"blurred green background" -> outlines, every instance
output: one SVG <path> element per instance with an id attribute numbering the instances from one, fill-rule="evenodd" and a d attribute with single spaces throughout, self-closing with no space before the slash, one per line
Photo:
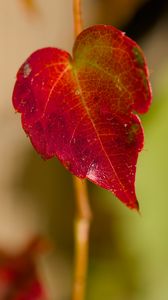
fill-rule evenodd
<path id="1" fill-rule="evenodd" d="M 168 294 L 168 136 L 168 24 L 167 1 L 123 0 L 83 0 L 83 16 L 85 27 L 97 23 L 103 23 L 115 25 L 125 31 L 139 43 L 145 52 L 149 66 L 153 91 L 153 103 L 149 113 L 142 118 L 145 132 L 145 147 L 138 160 L 136 183 L 136 188 L 141 210 L 141 215 L 129 210 L 110 193 L 88 182 L 89 192 L 93 216 L 90 239 L 89 269 L 86 300 L 168 300 Z M 51 45 L 71 51 L 73 43 L 73 29 L 72 4 L 70 0 L 48 0 L 34 1 L 34 6 L 27 7 L 21 0 L 0 0 L 0 29 L 1 41 L 0 54 L 1 66 L 0 75 L 1 89 L 0 94 L 1 104 L 0 115 L 1 133 L 0 152 L 1 156 L 0 163 L 0 248 L 7 249 L 17 252 L 30 237 L 37 234 L 44 235 L 52 243 L 52 250 L 38 263 L 49 291 L 51 300 L 70 300 L 73 270 L 73 240 L 74 196 L 71 175 L 64 169 L 56 159 L 45 162 L 36 154 L 21 128 L 19 115 L 15 115 L 11 103 L 11 96 L 17 70 L 20 65 L 30 53 L 39 48 Z"/>

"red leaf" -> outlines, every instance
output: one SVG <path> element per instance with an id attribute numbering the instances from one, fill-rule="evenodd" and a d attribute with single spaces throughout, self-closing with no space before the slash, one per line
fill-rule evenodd
<path id="1" fill-rule="evenodd" d="M 35 238 L 32 242 L 28 244 L 24 250 L 19 254 L 14 256 L 8 253 L 3 253 L 5 252 L 0 251 L 0 299 L 17 300 L 47 300 L 47 296 L 45 290 L 37 272 L 37 268 L 35 260 L 35 256 L 40 254 L 44 247 L 42 249 L 42 245 L 46 243 L 40 238 Z"/>
<path id="2" fill-rule="evenodd" d="M 54 48 L 47 48 L 39 50 L 32 54 L 21 67 L 18 73 L 13 95 L 13 103 L 16 110 L 22 114 L 22 124 L 25 131 L 30 138 L 36 150 L 46 159 L 56 156 L 70 172 L 81 178 L 87 178 L 102 187 L 111 191 L 130 208 L 138 208 L 134 186 L 137 156 L 143 145 L 143 132 L 139 118 L 133 112 L 143 113 L 147 111 L 151 102 L 151 91 L 148 79 L 148 72 L 142 51 L 137 44 L 118 30 L 111 26 L 101 25 L 96 25 L 85 30 L 78 36 L 73 49 L 73 58 L 67 52 Z"/>

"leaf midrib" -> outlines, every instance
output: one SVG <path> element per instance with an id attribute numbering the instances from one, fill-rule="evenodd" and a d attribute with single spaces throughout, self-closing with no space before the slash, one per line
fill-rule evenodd
<path id="1" fill-rule="evenodd" d="M 78 79 L 77 69 L 76 71 L 74 64 L 73 67 L 73 72 L 78 88 L 80 92 L 79 97 L 80 95 L 81 101 L 85 109 L 94 130 L 96 134 L 98 140 L 100 144 L 102 150 L 105 155 L 106 158 L 109 163 L 112 170 L 116 178 L 116 179 L 121 187 L 126 196 L 127 196 L 127 191 L 118 176 L 116 171 L 115 170 L 114 166 L 113 166 L 109 156 L 104 147 L 101 139 L 98 132 L 95 124 L 90 113 L 90 111 L 87 105 L 85 98 L 84 98 L 80 84 L 79 77 Z M 128 201 L 130 201 L 130 199 L 128 196 Z"/>

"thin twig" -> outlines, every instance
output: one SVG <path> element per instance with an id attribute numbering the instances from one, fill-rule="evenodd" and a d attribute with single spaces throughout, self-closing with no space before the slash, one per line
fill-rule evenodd
<path id="1" fill-rule="evenodd" d="M 74 283 L 72 300 L 82 300 L 84 299 L 86 280 L 87 273 L 88 257 L 89 235 L 90 224 L 91 216 L 91 212 L 88 200 L 88 197 L 86 181 L 84 179 L 83 181 L 76 177 L 73 177 L 76 196 L 76 208 L 75 231 L 75 262 Z"/>
<path id="2" fill-rule="evenodd" d="M 86 281 L 88 261 L 89 234 L 91 215 L 91 210 L 89 204 L 87 188 L 87 184 L 85 180 L 82 180 L 74 176 L 73 179 L 76 196 L 76 211 L 74 236 L 75 240 L 75 255 L 74 278 L 74 284 L 73 289 L 72 300 L 84 300 Z M 74 25 L 75 37 L 82 31 L 81 10 L 81 0 L 73 0 L 74 21 Z"/>
<path id="3" fill-rule="evenodd" d="M 73 10 L 74 20 L 74 24 L 75 38 L 82 30 L 83 24 L 82 26 L 81 10 L 81 0 L 73 0 Z"/>

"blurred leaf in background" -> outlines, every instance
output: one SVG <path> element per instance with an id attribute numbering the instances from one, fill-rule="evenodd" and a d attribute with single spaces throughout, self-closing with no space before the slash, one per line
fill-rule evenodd
<path id="1" fill-rule="evenodd" d="M 43 252 L 46 247 L 46 244 L 42 238 L 37 237 L 32 240 L 21 252 L 16 254 L 12 253 L 8 253 L 0 250 L 0 299 L 5 300 L 5 299 L 12 300 L 20 300 L 24 299 L 31 300 L 47 300 L 48 298 L 42 281 L 38 273 L 36 260 L 39 255 Z"/>

